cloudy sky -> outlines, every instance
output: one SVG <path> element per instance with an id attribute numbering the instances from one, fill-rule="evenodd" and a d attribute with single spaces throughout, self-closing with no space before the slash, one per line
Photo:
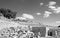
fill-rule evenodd
<path id="1" fill-rule="evenodd" d="M 39 21 L 44 24 L 53 25 L 59 25 L 60 23 L 60 0 L 0 0 L 0 8 L 9 8 L 15 11 L 17 11 L 17 17 L 20 16 L 21 17 L 22 16 L 28 18 L 29 15 L 31 20 L 32 19 Z"/>

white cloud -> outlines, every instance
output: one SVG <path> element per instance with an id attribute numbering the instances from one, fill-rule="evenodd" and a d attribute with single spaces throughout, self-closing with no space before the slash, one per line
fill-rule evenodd
<path id="1" fill-rule="evenodd" d="M 57 12 L 54 13 L 60 13 L 60 7 L 55 8 L 58 10 L 54 10 Z"/>
<path id="2" fill-rule="evenodd" d="M 41 7 L 44 3 L 40 3 Z"/>
<path id="3" fill-rule="evenodd" d="M 60 7 L 58 6 L 56 6 L 56 2 L 54 1 L 50 1 L 48 5 L 45 5 L 48 7 L 49 11 L 45 11 L 44 16 L 45 17 L 49 17 L 52 13 L 59 14 L 60 12 Z M 49 12 L 50 11 L 52 12 Z"/>
<path id="4" fill-rule="evenodd" d="M 41 13 L 36 13 L 37 15 L 41 15 Z"/>
<path id="5" fill-rule="evenodd" d="M 50 1 L 49 4 L 50 6 L 55 5 L 56 5 L 56 2 L 54 1 Z"/>
<path id="6" fill-rule="evenodd" d="M 52 10 L 56 10 L 56 6 L 53 5 L 56 5 L 56 2 L 52 1 L 50 1 L 48 5 L 48 8 Z"/>
<path id="7" fill-rule="evenodd" d="M 60 7 L 53 6 L 49 6 L 49 8 L 54 12 L 52 13 L 56 13 L 56 14 L 60 13 Z"/>
<path id="8" fill-rule="evenodd" d="M 56 23 L 60 23 L 60 21 L 56 21 Z"/>
<path id="9" fill-rule="evenodd" d="M 45 11 L 44 16 L 45 17 L 49 17 L 51 15 L 49 14 L 53 14 L 51 12 L 47 11 Z"/>
<path id="10" fill-rule="evenodd" d="M 34 19 L 34 17 L 32 15 L 24 13 L 22 16 L 22 17 L 30 19 Z"/>
<path id="11" fill-rule="evenodd" d="M 48 8 L 52 9 L 53 10 L 57 8 L 54 6 L 49 6 Z"/>
<path id="12" fill-rule="evenodd" d="M 60 7 L 53 6 L 57 4 L 56 3 L 55 1 L 50 1 L 48 5 L 48 8 L 54 12 L 52 13 L 56 13 L 56 14 L 60 13 Z"/>

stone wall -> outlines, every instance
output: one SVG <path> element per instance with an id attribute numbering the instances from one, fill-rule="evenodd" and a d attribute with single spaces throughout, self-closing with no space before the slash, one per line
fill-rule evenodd
<path id="1" fill-rule="evenodd" d="M 32 27 L 32 32 L 38 34 L 39 31 L 41 35 L 41 37 L 45 37 L 46 33 L 46 27 Z"/>

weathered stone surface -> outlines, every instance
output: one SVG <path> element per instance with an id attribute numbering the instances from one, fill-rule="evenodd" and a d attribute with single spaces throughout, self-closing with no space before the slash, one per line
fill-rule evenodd
<path id="1" fill-rule="evenodd" d="M 23 26 L 19 24 L 12 21 L 8 21 L 0 20 L 0 30 L 3 28 L 9 27 L 13 26 L 11 27 L 21 26 Z"/>

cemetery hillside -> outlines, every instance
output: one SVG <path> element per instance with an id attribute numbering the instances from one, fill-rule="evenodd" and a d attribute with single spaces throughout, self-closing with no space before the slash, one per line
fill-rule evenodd
<path id="1" fill-rule="evenodd" d="M 60 26 L 55 26 L 45 25 L 42 23 L 34 21 L 34 20 L 22 17 L 18 17 L 16 16 L 17 12 L 10 9 L 4 8 L 0 8 L 0 38 L 60 38 Z M 28 16 L 27 15 L 27 17 L 28 17 Z"/>

